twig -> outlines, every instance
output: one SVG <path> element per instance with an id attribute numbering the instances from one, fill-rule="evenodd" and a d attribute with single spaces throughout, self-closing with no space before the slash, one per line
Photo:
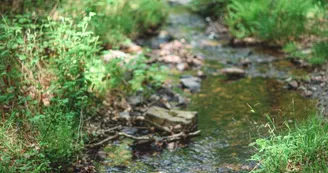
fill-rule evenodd
<path id="1" fill-rule="evenodd" d="M 180 140 L 183 138 L 186 138 L 195 136 L 199 135 L 201 131 L 199 130 L 197 131 L 186 134 L 185 132 L 180 132 L 180 133 L 169 136 L 163 137 L 157 137 L 148 135 L 144 136 L 140 136 L 140 137 L 133 136 L 123 132 L 119 132 L 118 134 L 119 136 L 123 136 L 136 140 L 141 140 L 158 141 L 165 141 L 170 142 Z"/>
<path id="2" fill-rule="evenodd" d="M 263 161 L 262 159 L 260 162 L 256 164 L 252 170 L 249 172 L 251 172 L 257 169 Z"/>
<path id="3" fill-rule="evenodd" d="M 121 129 L 122 128 L 120 124 L 119 126 L 116 126 L 112 128 L 104 130 L 101 130 L 97 131 L 97 134 L 101 134 L 109 132 L 112 132 L 118 129 Z"/>
<path id="4" fill-rule="evenodd" d="M 153 137 L 151 136 L 141 136 L 139 137 L 133 136 L 123 132 L 119 132 L 118 135 L 123 136 L 136 140 L 153 140 Z"/>
<path id="5" fill-rule="evenodd" d="M 196 136 L 200 134 L 201 130 L 200 130 L 186 134 L 185 132 L 181 132 L 177 134 L 172 135 L 167 137 L 163 137 L 162 140 L 168 141 L 170 142 L 174 141 L 179 140 L 182 138 L 185 138 L 192 137 Z"/>
<path id="6" fill-rule="evenodd" d="M 95 147 L 100 146 L 107 142 L 116 138 L 120 135 L 116 134 L 115 135 L 107 137 L 107 138 L 99 142 L 93 144 L 85 145 L 88 147 Z"/>

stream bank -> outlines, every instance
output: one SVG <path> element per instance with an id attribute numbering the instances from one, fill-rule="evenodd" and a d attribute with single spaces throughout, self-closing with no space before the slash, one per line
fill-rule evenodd
<path id="1" fill-rule="evenodd" d="M 167 26 L 163 29 L 171 38 L 164 42 L 175 40 L 189 44 L 189 51 L 196 55 L 205 59 L 203 66 L 190 71 L 173 73 L 172 79 L 186 74 L 197 75 L 201 72 L 206 77 L 202 80 L 200 92 L 191 95 L 191 103 L 184 110 L 198 111 L 198 127 L 202 132 L 201 136 L 194 139 L 187 145 L 180 145 L 183 147 L 174 147 L 169 150 L 159 150 L 154 146 L 148 145 L 130 148 L 131 141 L 121 141 L 110 146 L 109 153 L 114 148 L 124 147 L 122 152 L 115 152 L 117 156 L 107 160 L 107 166 L 103 167 L 102 171 L 107 172 L 207 172 L 249 172 L 256 164 L 248 160 L 255 150 L 247 145 L 259 137 L 265 137 L 268 130 L 265 126 L 271 118 L 278 128 L 284 128 L 284 122 L 291 124 L 305 120 L 308 115 L 315 111 L 316 101 L 302 96 L 302 93 L 295 90 L 285 83 L 292 78 L 302 79 L 306 77 L 309 71 L 303 69 L 286 59 L 284 54 L 261 46 L 232 48 L 226 45 L 225 36 L 218 33 L 206 33 L 208 22 L 196 14 L 191 13 L 184 4 L 173 3 Z M 244 71 L 245 76 L 241 78 L 232 80 L 221 73 L 224 68 L 237 68 Z M 159 42 L 164 43 L 156 37 L 152 39 L 140 40 L 137 43 L 157 49 Z M 128 155 L 123 161 L 124 165 L 120 166 L 113 164 L 117 158 Z M 170 71 L 179 71 L 179 65 L 175 64 Z"/>

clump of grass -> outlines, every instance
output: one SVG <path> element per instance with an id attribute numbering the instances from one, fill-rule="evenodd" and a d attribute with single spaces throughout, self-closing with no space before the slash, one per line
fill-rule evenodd
<path id="1" fill-rule="evenodd" d="M 166 17 L 166 3 L 162 0 L 110 0 L 112 1 L 104 0 L 80 0 L 76 1 L 74 0 L 70 0 L 61 4 L 61 9 L 63 14 L 67 16 L 75 16 L 74 18 L 77 20 L 81 19 L 82 15 L 80 14 L 86 14 L 93 12 L 96 14 L 91 21 L 90 27 L 95 34 L 99 36 L 102 41 L 115 47 L 127 40 L 129 38 L 134 38 L 141 34 L 149 32 L 157 28 L 165 21 Z"/>
<path id="2" fill-rule="evenodd" d="M 308 22 L 307 14 L 314 6 L 313 0 L 279 0 L 275 1 L 259 0 L 244 1 L 242 0 L 232 0 L 230 4 L 227 7 L 228 13 L 225 19 L 226 22 L 229 27 L 231 33 L 236 37 L 241 38 L 251 36 L 255 37 L 264 41 L 280 41 L 280 42 L 293 39 L 296 39 L 303 34 L 307 32 L 306 26 Z"/>
<path id="3" fill-rule="evenodd" d="M 297 45 L 297 43 L 292 42 L 285 45 L 284 47 L 284 51 L 290 54 L 291 56 L 301 58 L 306 60 L 310 63 L 314 65 L 319 65 L 325 63 L 328 58 L 328 42 L 326 41 L 319 41 L 321 42 L 314 43 L 312 47 L 308 49 L 305 52 L 301 50 L 304 48 L 299 48 L 301 47 Z"/>
<path id="4" fill-rule="evenodd" d="M 193 0 L 191 5 L 192 9 L 198 12 L 202 15 L 207 16 L 211 16 L 218 17 L 224 13 L 226 8 L 226 5 L 232 0 Z"/>
<path id="5" fill-rule="evenodd" d="M 66 18 L 56 21 L 49 18 L 39 17 L 32 15 L 2 16 L 0 23 L 0 112 L 0 172 L 59 172 L 70 163 L 76 154 L 80 151 L 87 137 L 83 132 L 82 121 L 91 115 L 96 113 L 105 94 L 113 90 L 118 90 L 125 94 L 129 94 L 147 87 L 149 85 L 161 84 L 158 74 L 159 67 L 155 65 L 149 66 L 145 64 L 145 58 L 141 55 L 127 62 L 119 58 L 113 58 L 109 63 L 104 63 L 100 56 L 100 47 L 97 36 L 87 28 L 92 18 L 92 12 L 90 16 L 85 17 L 76 25 L 71 19 Z"/>
<path id="6" fill-rule="evenodd" d="M 254 172 L 276 173 L 283 172 L 304 172 L 323 173 L 328 171 L 328 124 L 318 117 L 312 117 L 303 124 L 298 126 L 297 125 L 292 129 L 286 124 L 289 130 L 287 134 L 281 135 L 276 134 L 275 129 L 271 127 L 271 136 L 267 139 L 259 139 L 251 145 L 256 147 L 257 153 L 252 158 L 252 160 L 259 162 L 258 169 L 253 171 Z"/>

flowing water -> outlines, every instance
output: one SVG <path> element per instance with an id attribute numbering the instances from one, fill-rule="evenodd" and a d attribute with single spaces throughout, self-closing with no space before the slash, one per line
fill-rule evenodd
<path id="1" fill-rule="evenodd" d="M 214 38 L 205 32 L 207 24 L 203 18 L 190 12 L 185 6 L 177 5 L 171 9 L 168 23 L 165 29 L 176 39 L 184 39 L 193 46 L 191 51 L 204 57 L 206 61 L 203 70 L 209 76 L 202 83 L 202 91 L 192 96 L 192 104 L 186 109 L 198 111 L 198 118 L 199 128 L 202 132 L 200 137 L 194 138 L 188 146 L 170 151 L 156 152 L 138 157 L 124 169 L 108 167 L 106 172 L 165 172 L 169 173 L 182 172 L 188 173 L 205 172 L 242 172 L 242 169 L 255 163 L 248 161 L 254 150 L 248 145 L 257 138 L 267 135 L 268 128 L 263 126 L 271 119 L 277 127 L 284 127 L 284 122 L 292 124 L 306 118 L 313 110 L 315 106 L 315 101 L 300 96 L 297 92 L 284 89 L 284 84 L 280 81 L 291 76 L 301 77 L 307 73 L 296 67 L 288 61 L 282 59 L 284 55 L 259 47 L 251 47 L 235 48 L 224 46 L 224 35 L 218 35 Z M 239 80 L 228 80 L 216 74 L 219 68 L 235 66 L 242 58 L 248 58 L 253 64 L 246 68 L 247 77 Z"/>

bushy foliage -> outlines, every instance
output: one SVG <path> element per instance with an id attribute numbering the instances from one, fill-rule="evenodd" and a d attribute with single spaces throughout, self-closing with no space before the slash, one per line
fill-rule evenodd
<path id="1" fill-rule="evenodd" d="M 311 0 L 279 0 L 275 1 L 259 0 L 250 0 L 246 1 L 242 0 L 232 0 L 230 4 L 227 7 L 228 13 L 225 19 L 231 33 L 236 37 L 241 38 L 249 36 L 253 36 L 265 41 L 273 41 L 271 40 L 279 41 L 294 40 L 298 38 L 303 34 L 307 34 L 307 25 L 309 20 L 308 15 L 310 11 L 314 6 L 314 2 Z"/>
<path id="2" fill-rule="evenodd" d="M 193 0 L 192 3 L 192 9 L 193 9 L 201 14 L 205 16 L 215 16 L 217 17 L 221 15 L 225 12 L 226 6 L 230 1 L 231 0 Z"/>
<path id="3" fill-rule="evenodd" d="M 12 158 L 12 165 L 13 169 L 17 167 L 24 172 L 33 170 L 38 167 L 34 164 L 44 165 L 40 169 L 47 169 L 50 163 L 65 163 L 77 149 L 79 145 L 76 122 L 80 115 L 80 112 L 90 105 L 91 97 L 88 91 L 88 83 L 84 76 L 85 62 L 94 58 L 99 50 L 97 43 L 97 38 L 91 32 L 87 31 L 87 25 L 90 18 L 86 17 L 80 24 L 75 27 L 69 19 L 63 19 L 59 22 L 48 19 L 36 18 L 30 16 L 17 16 L 13 19 L 3 18 L 1 22 L 0 54 L 1 86 L 1 100 L 4 105 L 1 111 L 3 115 L 3 122 L 8 123 L 7 119 L 10 118 L 12 123 L 18 123 L 21 130 L 13 140 L 22 141 L 26 140 L 23 145 L 20 157 Z M 40 164 L 37 159 L 26 160 L 22 157 L 24 152 L 30 152 L 29 143 L 40 149 L 36 153 L 38 157 L 42 155 L 45 164 Z M 6 148 L 1 155 L 4 156 L 8 155 Z M 24 165 L 31 165 L 25 168 Z"/>
<path id="4" fill-rule="evenodd" d="M 328 160 L 328 124 L 318 118 L 310 118 L 306 123 L 295 127 L 295 129 L 289 129 L 288 133 L 284 135 L 277 135 L 274 128 L 270 128 L 271 135 L 269 139 L 259 139 L 251 145 L 255 145 L 258 151 L 257 154 L 252 157 L 252 159 L 258 162 L 258 169 L 252 172 L 264 172 L 268 173 L 289 172 L 328 172 L 328 166 L 327 164 Z"/>
<path id="5" fill-rule="evenodd" d="M 65 1 L 55 0 L 42 0 L 44 1 L 36 0 L 20 0 L 8 1 L 6 0 L 0 3 L 0 12 L 6 14 L 10 14 L 35 13 L 39 16 L 51 16 L 54 18 L 59 18 L 59 16 L 71 18 L 76 22 L 80 22 L 83 18 L 91 13 L 97 14 L 91 19 L 89 29 L 99 36 L 100 36 L 100 40 L 112 46 L 117 47 L 127 39 L 134 38 L 141 34 L 154 31 L 163 24 L 166 18 L 166 13 L 167 7 L 164 0 L 84 0 L 69 0 Z"/>
<path id="6" fill-rule="evenodd" d="M 162 24 L 166 17 L 166 4 L 161 0 L 132 0 L 134 1 L 126 0 L 97 0 L 99 1 L 91 0 L 81 0 L 77 1 L 69 0 L 61 5 L 62 13 L 67 16 L 76 16 L 75 19 L 81 18 L 82 14 L 87 14 L 91 12 L 95 12 L 96 16 L 91 20 L 91 24 L 90 28 L 94 31 L 96 35 L 99 35 L 101 40 L 113 46 L 117 46 L 120 42 L 121 43 L 127 39 L 127 37 L 132 38 L 137 36 L 138 34 L 143 33 L 156 28 Z"/>
<path id="7" fill-rule="evenodd" d="M 97 109 L 100 99 L 99 95 L 115 88 L 127 93 L 135 91 L 141 88 L 148 82 L 158 82 L 153 74 L 158 72 L 158 66 L 145 66 L 145 60 L 142 56 L 134 58 L 127 64 L 122 64 L 123 59 L 114 59 L 105 65 L 101 58 L 98 37 L 87 29 L 92 16 L 84 17 L 77 25 L 71 20 L 65 18 L 55 21 L 49 18 L 38 18 L 30 15 L 24 16 L 17 15 L 11 18 L 3 17 L 0 24 L 0 72 L 0 111 L 2 118 L 0 133 L 0 153 L 2 162 L 0 162 L 0 172 L 36 172 L 47 171 L 51 168 L 58 168 L 67 163 L 83 144 L 83 135 L 81 124 L 83 120 Z M 125 76 L 131 74 L 129 78 Z"/>

